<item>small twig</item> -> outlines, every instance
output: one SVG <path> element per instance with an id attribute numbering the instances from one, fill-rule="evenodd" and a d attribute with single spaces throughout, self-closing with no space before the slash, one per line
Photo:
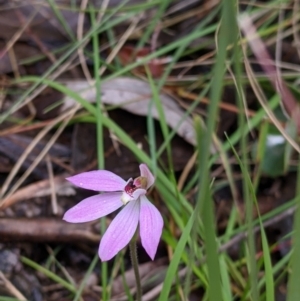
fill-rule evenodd
<path id="1" fill-rule="evenodd" d="M 8 218 L 2 217 L 0 220 L 0 232 L 1 242 L 44 242 L 56 242 L 56 243 L 60 242 L 77 244 L 82 243 L 99 244 L 100 236 L 94 233 L 95 230 L 93 230 L 95 222 L 86 223 L 82 224 L 78 223 L 70 224 L 58 218 L 43 218 L 39 217 L 35 218 Z"/>
<path id="2" fill-rule="evenodd" d="M 298 32 L 299 28 L 297 28 L 298 17 L 299 11 L 299 0 L 295 0 L 294 2 L 292 18 L 292 25 L 293 35 L 296 45 L 296 49 L 298 53 L 298 57 L 300 58 L 300 40 Z"/>
<path id="3" fill-rule="evenodd" d="M 3 58 L 3 57 L 9 49 L 11 49 L 16 42 L 20 37 L 29 25 L 34 18 L 37 13 L 37 11 L 36 9 L 28 19 L 26 23 L 22 24 L 24 25 L 20 27 L 20 28 L 12 37 L 8 42 L 6 45 L 5 49 L 0 52 L 0 59 Z"/>
<path id="4" fill-rule="evenodd" d="M 27 24 L 29 22 L 25 21 L 25 18 L 23 14 L 20 10 L 15 10 L 15 12 L 22 24 L 21 28 L 25 27 L 25 30 L 27 33 L 32 39 L 49 60 L 53 63 L 57 62 L 56 61 L 56 59 L 53 53 L 49 52 L 48 50 L 37 35 L 31 31 L 29 23 L 27 27 L 23 26 L 23 24 Z M 38 12 L 40 7 L 37 8 L 39 9 L 35 10 Z M 33 19 L 30 19 L 30 23 L 32 20 Z"/>
<path id="5" fill-rule="evenodd" d="M 5 197 L 7 198 L 15 192 L 23 182 L 26 178 L 43 158 L 59 136 L 77 110 L 78 110 L 80 106 L 78 103 L 74 108 L 66 113 L 61 115 L 55 119 L 36 136 L 31 143 L 26 149 L 22 155 L 14 166 L 2 187 L 1 194 L 2 199 L 17 172 L 27 157 L 31 152 L 41 138 L 48 132 L 59 122 L 63 122 L 51 139 L 41 152 L 36 158 L 36 159 L 21 177 L 13 186 Z M 0 206 L 3 206 L 3 201 L 1 201 Z"/>
<path id="6" fill-rule="evenodd" d="M 85 17 L 85 12 L 84 12 L 87 6 L 88 2 L 88 0 L 82 0 L 81 3 L 80 7 L 80 11 L 78 15 L 77 30 L 77 39 L 78 41 L 82 40 L 83 36 L 84 21 Z M 83 49 L 84 49 L 84 45 L 80 45 L 77 50 L 78 55 L 81 67 L 82 67 L 82 70 L 86 79 L 89 84 L 91 84 L 92 78 L 87 65 Z"/>
<path id="7" fill-rule="evenodd" d="M 198 153 L 196 150 L 194 153 L 188 161 L 180 176 L 179 180 L 177 185 L 178 191 L 181 191 L 188 176 L 192 169 L 195 165 L 196 160 L 198 155 Z"/>
<path id="8" fill-rule="evenodd" d="M 5 288 L 9 291 L 10 295 L 11 294 L 19 300 L 21 301 L 25 301 L 27 300 L 25 296 L 7 279 L 4 274 L 0 271 L 0 278 L 4 283 Z"/>
<path id="9" fill-rule="evenodd" d="M 58 213 L 57 198 L 56 193 L 56 189 L 54 179 L 53 168 L 50 157 L 48 154 L 46 157 L 46 161 L 49 178 L 51 193 L 51 199 L 52 211 L 54 215 L 57 215 Z"/>
<path id="10" fill-rule="evenodd" d="M 8 50 L 8 54 L 10 61 L 10 65 L 11 63 L 12 70 L 14 74 L 15 78 L 20 78 L 20 72 L 19 72 L 17 60 L 13 47 Z"/>
<path id="11" fill-rule="evenodd" d="M 5 199 L 1 200 L 0 206 L 0 210 L 3 210 L 9 207 L 18 202 L 23 201 L 37 197 L 42 197 L 47 196 L 51 194 L 51 185 L 49 179 L 45 179 L 26 186 L 19 189 L 13 194 Z M 69 195 L 73 194 L 73 187 L 69 182 L 64 180 L 67 175 L 61 175 L 53 178 L 54 185 L 56 189 L 60 194 Z"/>
<path id="12" fill-rule="evenodd" d="M 282 78 L 278 74 L 278 68 L 275 68 L 273 60 L 269 54 L 264 43 L 259 36 L 251 17 L 245 13 L 238 20 L 239 27 L 240 27 L 248 41 L 249 45 L 259 64 L 266 74 L 274 88 L 281 97 L 283 106 L 288 115 L 295 123 L 299 132 L 300 132 L 300 108 L 294 96 Z M 276 118 L 272 111 L 268 108 L 267 101 L 256 79 L 254 78 L 253 71 L 245 53 L 246 52 L 245 47 L 242 47 L 245 59 L 245 68 L 252 88 L 261 104 L 280 132 L 296 150 L 300 153 L 300 150 L 297 144 L 287 134 Z"/>
<path id="13" fill-rule="evenodd" d="M 129 27 L 120 38 L 118 43 L 114 48 L 113 50 L 109 55 L 106 60 L 106 65 L 101 68 L 99 72 L 100 76 L 105 72 L 107 64 L 108 66 L 116 56 L 127 40 L 134 31 L 135 31 L 138 24 L 140 20 L 143 16 L 143 14 L 140 14 L 134 18 L 130 26 Z"/>
<path id="14" fill-rule="evenodd" d="M 100 24 L 107 8 L 109 4 L 110 0 L 103 0 L 102 3 L 101 8 L 98 13 L 96 22 L 99 24 Z"/>
<path id="15" fill-rule="evenodd" d="M 156 50 L 157 46 L 157 41 L 160 33 L 162 29 L 162 28 L 161 24 L 158 24 L 154 30 L 151 40 L 151 52 L 154 52 Z"/>
<path id="16" fill-rule="evenodd" d="M 41 92 L 45 90 L 48 86 L 47 84 L 42 84 L 42 83 L 34 89 L 29 96 L 20 103 L 12 108 L 9 112 L 12 114 L 21 108 L 25 106 L 38 96 Z M 53 72 L 52 75 L 48 74 L 47 77 L 50 80 L 54 80 L 58 77 L 71 66 L 73 59 L 74 61 L 77 57 L 77 53 L 76 53 L 72 55 L 71 55 L 68 61 L 67 61 L 59 67 L 59 69 Z"/>

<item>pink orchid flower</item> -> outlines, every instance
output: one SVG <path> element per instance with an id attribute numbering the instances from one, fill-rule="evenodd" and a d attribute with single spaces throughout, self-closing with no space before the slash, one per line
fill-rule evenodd
<path id="1" fill-rule="evenodd" d="M 109 214 L 123 206 L 124 207 L 113 220 L 106 231 L 101 240 L 98 253 L 101 260 L 105 261 L 109 260 L 113 257 L 130 242 L 136 231 L 139 223 L 140 234 L 142 245 L 152 260 L 154 259 L 163 228 L 163 220 L 161 215 L 155 206 L 145 196 L 147 191 L 154 183 L 155 179 L 145 163 L 140 165 L 140 176 L 134 179 L 130 178 L 127 182 L 117 175 L 107 170 L 101 170 L 86 172 L 67 178 L 71 183 L 82 188 L 98 191 L 103 191 L 105 193 L 87 198 L 83 200 L 66 212 L 63 218 L 66 222 L 77 223 L 86 222 L 98 219 Z"/>

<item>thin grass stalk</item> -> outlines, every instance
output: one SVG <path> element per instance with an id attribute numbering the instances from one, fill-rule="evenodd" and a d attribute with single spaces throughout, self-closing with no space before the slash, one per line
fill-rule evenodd
<path id="1" fill-rule="evenodd" d="M 258 203 L 256 197 L 255 188 L 252 182 L 247 168 L 239 157 L 236 151 L 232 145 L 232 150 L 240 166 L 244 179 L 247 184 L 249 190 L 249 194 L 255 205 L 258 215 L 259 228 L 261 235 L 263 254 L 261 262 L 264 264 L 265 271 L 266 295 L 264 296 L 264 300 L 271 301 L 275 300 L 274 289 L 274 283 L 270 251 L 267 238 L 265 231 L 264 226 L 261 215 L 260 215 Z M 244 296 L 243 300 L 248 298 L 249 294 L 253 299 L 253 291 L 250 286 L 250 291 L 247 295 L 247 290 L 245 290 Z M 259 292 L 259 288 L 257 283 L 256 291 L 257 295 Z M 252 284 L 251 279 L 248 281 L 248 285 Z M 255 234 L 254 225 L 253 226 L 253 235 Z M 250 260 L 246 257 L 247 262 Z M 253 300 L 259 300 L 258 298 Z"/>
<path id="2" fill-rule="evenodd" d="M 175 275 L 177 274 L 178 268 L 182 255 L 183 252 L 188 240 L 190 237 L 190 233 L 195 220 L 196 215 L 196 211 L 195 209 L 190 217 L 188 222 L 183 230 L 182 234 L 176 246 L 175 251 L 173 255 L 173 257 L 169 265 L 161 291 L 158 301 L 162 301 L 169 300 L 169 295 L 174 279 Z"/>
<path id="3" fill-rule="evenodd" d="M 110 22 L 107 21 L 123 6 L 121 4 L 115 8 L 105 19 L 104 17 L 100 30 L 97 24 L 96 28 L 92 27 L 88 33 L 84 36 L 82 40 L 78 41 L 71 47 L 57 60 L 55 64 L 51 65 L 47 71 L 42 75 L 44 76 L 39 77 L 39 80 L 35 81 L 33 85 L 23 93 L 21 97 L 16 101 L 13 104 L 10 108 L 0 115 L 0 125 L 4 121 L 13 113 L 23 105 L 27 102 L 31 95 L 38 89 L 45 79 L 50 77 L 53 72 L 70 57 L 73 53 L 77 51 L 77 48 L 83 45 L 88 42 L 90 38 L 94 35 L 96 29 L 98 34 L 124 21 L 129 18 L 132 14 L 127 14 L 123 15 L 118 18 L 114 19 Z"/>
<path id="4" fill-rule="evenodd" d="M 97 124 L 96 122 L 97 134 L 97 147 L 98 169 L 104 169 L 105 167 L 104 157 L 103 128 L 102 118 L 103 114 L 102 110 L 101 93 L 101 78 L 99 74 L 100 65 L 99 56 L 100 56 L 98 39 L 99 39 L 96 29 L 92 37 L 93 47 L 94 73 L 96 94 L 96 116 Z M 106 262 L 101 262 L 101 268 L 102 300 L 108 300 L 108 293 L 107 289 L 108 285 L 108 267 Z M 92 27 L 97 28 L 101 24 L 97 24 L 95 12 L 91 13 L 91 17 Z M 106 229 L 106 219 L 105 217 L 100 220 L 100 224 L 101 232 L 104 233 Z"/>
<path id="5" fill-rule="evenodd" d="M 132 294 L 130 293 L 130 289 L 127 283 L 125 275 L 125 268 L 124 261 L 123 259 L 125 258 L 121 258 L 122 262 L 121 263 L 121 273 L 122 279 L 124 290 L 125 293 L 127 298 L 128 298 L 128 301 L 134 301 Z"/>
<path id="6" fill-rule="evenodd" d="M 77 288 L 75 287 L 70 283 L 58 276 L 56 274 L 45 268 L 28 258 L 23 256 L 20 257 L 21 262 L 42 273 L 55 282 L 58 283 L 71 292 L 75 294 L 77 290 Z"/>
<path id="7" fill-rule="evenodd" d="M 152 19 L 150 24 L 146 27 L 146 29 L 138 43 L 137 47 L 138 49 L 143 47 L 145 43 L 149 40 L 150 35 L 152 34 L 156 26 L 156 30 L 160 30 L 160 20 L 162 17 L 169 4 L 172 0 L 164 0 L 159 2 L 160 5 L 158 9 L 155 14 L 154 18 Z"/>
<path id="8" fill-rule="evenodd" d="M 259 300 L 259 296 L 257 276 L 256 252 L 254 232 L 253 229 L 254 226 L 253 221 L 253 209 L 254 207 L 252 197 L 250 196 L 250 192 L 249 181 L 243 180 L 243 190 L 242 197 L 245 204 L 245 219 L 247 226 L 247 233 L 246 254 L 247 266 L 249 274 L 249 284 L 251 292 L 251 301 Z M 236 73 L 237 87 L 237 91 L 236 95 L 238 108 L 239 108 L 238 121 L 238 127 L 241 129 L 247 128 L 248 124 L 244 112 L 247 108 L 244 99 L 244 93 L 242 84 L 241 80 L 242 71 L 240 61 L 240 57 L 242 57 L 242 52 L 240 48 L 236 44 L 234 47 L 234 69 Z M 243 167 L 241 171 L 242 173 L 243 179 L 245 179 L 249 173 L 248 168 L 248 142 L 249 144 L 247 135 L 242 135 L 239 144 L 241 152 L 241 163 Z M 235 25 L 235 34 L 238 35 L 237 27 Z"/>
<path id="9" fill-rule="evenodd" d="M 233 1 L 222 2 L 220 30 L 218 37 L 218 48 L 216 60 L 213 70 L 214 76 L 212 80 L 212 85 L 210 93 L 210 103 L 208 109 L 208 113 L 206 125 L 206 130 L 201 129 L 201 124 L 198 128 L 198 139 L 199 167 L 200 171 L 199 176 L 199 192 L 196 207 L 199 203 L 200 211 L 200 215 L 202 219 L 207 259 L 208 279 L 209 285 L 207 295 L 208 300 L 223 300 L 220 269 L 217 251 L 215 227 L 212 198 L 210 189 L 209 176 L 209 164 L 210 146 L 212 142 L 212 138 L 216 125 L 218 110 L 218 105 L 220 100 L 223 87 L 223 82 L 225 61 L 227 53 L 227 48 L 230 42 L 229 37 L 232 35 L 228 31 L 231 26 L 232 21 L 235 17 L 231 10 L 234 5 Z"/>
<path id="10" fill-rule="evenodd" d="M 97 263 L 99 259 L 98 254 L 96 254 L 93 259 L 87 271 L 86 272 L 84 277 L 78 288 L 74 298 L 73 301 L 77 301 L 80 300 L 82 293 L 89 278 Z"/>
<path id="11" fill-rule="evenodd" d="M 135 277 L 136 281 L 136 301 L 142 301 L 142 288 L 140 279 L 139 268 L 137 250 L 136 239 L 134 235 L 134 238 L 130 241 L 129 245 L 131 261 L 134 272 Z"/>
<path id="12" fill-rule="evenodd" d="M 61 11 L 58 7 L 56 2 L 53 1 L 55 0 L 47 0 L 48 3 L 50 8 L 51 8 L 58 21 L 62 26 L 67 34 L 68 34 L 69 38 L 73 41 L 75 41 L 75 36 L 67 21 L 65 19 L 61 12 Z"/>
<path id="13" fill-rule="evenodd" d="M 300 198 L 298 198 L 297 207 L 294 217 L 293 236 L 292 234 L 293 242 L 293 247 L 292 254 L 290 262 L 290 273 L 288 282 L 287 301 L 291 301 L 298 300 L 300 295 L 300 287 L 299 283 L 300 275 L 300 261 L 299 257 L 300 251 Z M 298 154 L 297 180 L 296 191 L 297 195 L 300 195 L 300 154 Z"/>

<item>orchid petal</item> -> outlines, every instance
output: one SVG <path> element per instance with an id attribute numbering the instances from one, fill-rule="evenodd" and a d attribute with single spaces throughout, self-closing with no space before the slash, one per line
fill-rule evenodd
<path id="1" fill-rule="evenodd" d="M 145 196 L 140 196 L 140 233 L 142 245 L 152 260 L 154 259 L 162 232 L 163 224 L 163 220 L 161 215 L 157 208 L 151 203 L 148 200 Z"/>
<path id="2" fill-rule="evenodd" d="M 110 192 L 99 195 L 96 195 L 85 199 L 80 202 L 65 213 L 63 219 L 68 222 L 77 223 L 92 221 L 107 215 L 121 207 L 124 204 L 121 202 L 121 198 L 122 192 Z"/>
<path id="3" fill-rule="evenodd" d="M 140 167 L 140 173 L 142 177 L 146 177 L 147 179 L 147 185 L 146 189 L 147 189 L 153 185 L 155 181 L 155 179 L 153 175 L 146 164 L 140 164 L 139 169 Z"/>
<path id="4" fill-rule="evenodd" d="M 109 226 L 102 239 L 100 243 L 98 255 L 102 261 L 108 261 L 113 257 L 122 249 L 128 244 L 135 233 L 139 220 L 140 204 L 138 200 L 128 203 L 113 220 Z"/>
<path id="5" fill-rule="evenodd" d="M 106 192 L 115 191 L 122 191 L 126 185 L 126 181 L 117 175 L 109 171 L 105 170 L 96 170 L 94 171 L 86 172 L 67 178 L 68 181 L 77 186 L 86 189 L 97 191 L 108 191 Z"/>
<path id="6" fill-rule="evenodd" d="M 148 192 L 144 189 L 140 188 L 136 189 L 132 194 L 132 196 L 133 200 L 137 200 L 140 196 L 144 195 Z"/>

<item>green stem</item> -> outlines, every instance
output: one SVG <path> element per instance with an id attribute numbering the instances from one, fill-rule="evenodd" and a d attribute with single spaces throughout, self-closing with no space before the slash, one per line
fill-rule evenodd
<path id="1" fill-rule="evenodd" d="M 134 236 L 129 245 L 130 251 L 131 260 L 134 271 L 135 276 L 136 280 L 136 301 L 142 301 L 142 289 L 140 280 L 139 269 L 137 253 L 136 240 Z"/>

